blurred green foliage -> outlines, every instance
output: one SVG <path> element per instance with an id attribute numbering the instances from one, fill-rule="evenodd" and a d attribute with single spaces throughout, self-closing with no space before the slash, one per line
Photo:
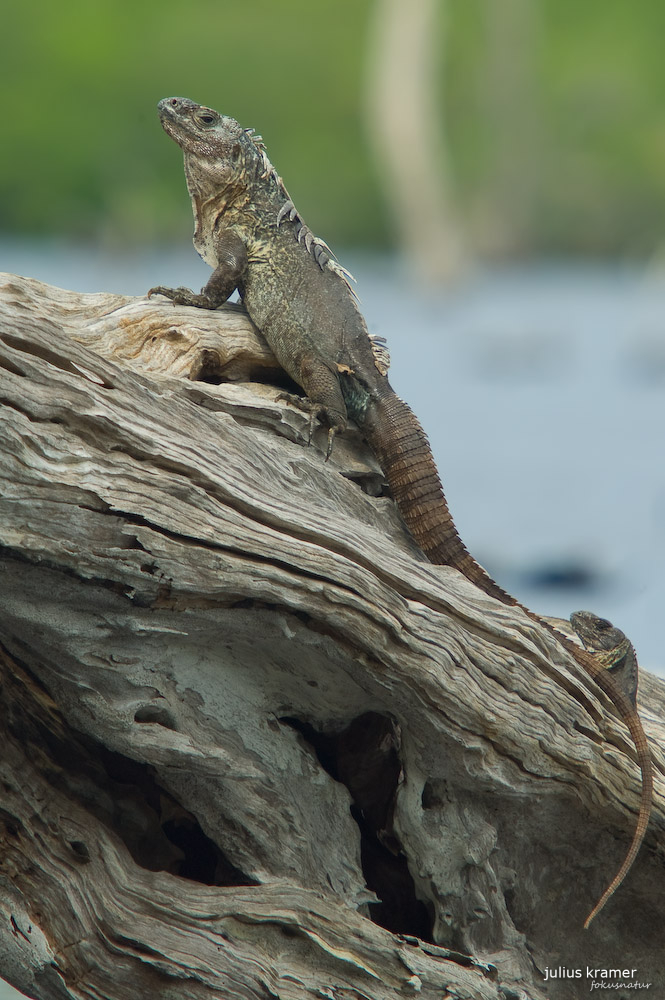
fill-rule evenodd
<path id="1" fill-rule="evenodd" d="M 4 107 L 0 169 L 0 231 L 100 239 L 118 245 L 184 238 L 190 212 L 177 148 L 161 132 L 154 107 L 160 97 L 177 94 L 195 98 L 258 128 L 304 217 L 334 245 L 387 245 L 391 236 L 377 166 L 372 160 L 363 119 L 363 93 L 371 0 L 280 0 L 187 0 L 69 0 L 64 4 L 34 0 L 29 4 L 5 4 L 0 39 L 0 74 Z M 517 39 L 495 37 L 502 0 L 448 0 L 448 26 L 442 36 L 441 90 L 459 215 L 481 249 L 515 252 L 650 253 L 661 241 L 665 200 L 664 30 L 665 6 L 661 0 L 587 0 L 531 0 L 535 18 L 523 51 Z M 512 60 L 522 60 L 522 85 L 502 88 L 497 74 L 509 73 Z"/>

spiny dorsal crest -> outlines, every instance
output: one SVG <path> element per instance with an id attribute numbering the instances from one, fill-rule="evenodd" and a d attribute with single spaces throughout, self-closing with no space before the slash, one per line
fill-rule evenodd
<path id="1" fill-rule="evenodd" d="M 386 376 L 388 372 L 391 362 L 390 353 L 386 343 L 386 338 L 372 334 L 368 334 L 374 358 L 374 362 L 375 366 L 381 375 Z"/>
<path id="2" fill-rule="evenodd" d="M 278 213 L 276 223 L 278 228 L 286 218 L 293 223 L 293 232 L 298 242 L 303 243 L 308 253 L 312 255 L 321 269 L 327 268 L 342 278 L 353 295 L 357 297 L 351 282 L 355 282 L 353 275 L 336 260 L 333 252 L 325 242 L 314 234 L 305 224 L 294 205 L 282 180 L 268 157 L 262 137 L 251 128 L 247 128 L 243 130 L 260 154 L 262 166 L 261 179 L 273 178 L 279 191 L 285 200 Z"/>

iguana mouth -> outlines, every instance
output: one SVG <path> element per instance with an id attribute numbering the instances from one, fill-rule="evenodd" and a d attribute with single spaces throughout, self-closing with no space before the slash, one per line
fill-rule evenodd
<path id="1" fill-rule="evenodd" d="M 161 125 L 167 134 L 182 147 L 188 136 L 197 137 L 197 133 L 190 116 L 191 112 L 198 110 L 201 106 L 186 98 L 173 97 L 163 99 L 158 102 L 158 111 Z"/>

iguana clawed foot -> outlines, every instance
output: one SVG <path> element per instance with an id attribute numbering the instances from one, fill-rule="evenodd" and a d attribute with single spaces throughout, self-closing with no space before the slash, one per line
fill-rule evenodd
<path id="1" fill-rule="evenodd" d="M 286 392 L 282 392 L 276 397 L 277 401 L 285 401 L 310 415 L 309 425 L 308 444 L 311 444 L 317 426 L 324 418 L 329 426 L 325 461 L 327 462 L 332 453 L 335 435 L 340 431 L 344 430 L 346 425 L 345 421 L 335 420 L 333 415 L 325 404 L 313 401 L 306 397 Z"/>
<path id="2" fill-rule="evenodd" d="M 147 296 L 149 298 L 154 294 L 160 294 L 172 300 L 174 305 L 186 305 L 200 308 L 213 309 L 217 308 L 217 304 L 209 296 L 204 293 L 194 293 L 192 290 L 182 286 L 177 288 L 171 288 L 164 286 L 155 286 L 148 291 Z"/>

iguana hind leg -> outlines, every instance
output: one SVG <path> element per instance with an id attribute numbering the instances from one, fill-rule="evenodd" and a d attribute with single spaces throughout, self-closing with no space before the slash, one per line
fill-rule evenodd
<path id="1" fill-rule="evenodd" d="M 297 380 L 308 395 L 304 397 L 283 393 L 277 398 L 285 399 L 310 414 L 309 440 L 311 441 L 318 422 L 325 421 L 328 426 L 328 438 L 326 456 L 326 462 L 331 455 L 335 435 L 345 429 L 347 424 L 347 412 L 337 372 L 319 358 L 312 357 L 301 360 Z"/>

